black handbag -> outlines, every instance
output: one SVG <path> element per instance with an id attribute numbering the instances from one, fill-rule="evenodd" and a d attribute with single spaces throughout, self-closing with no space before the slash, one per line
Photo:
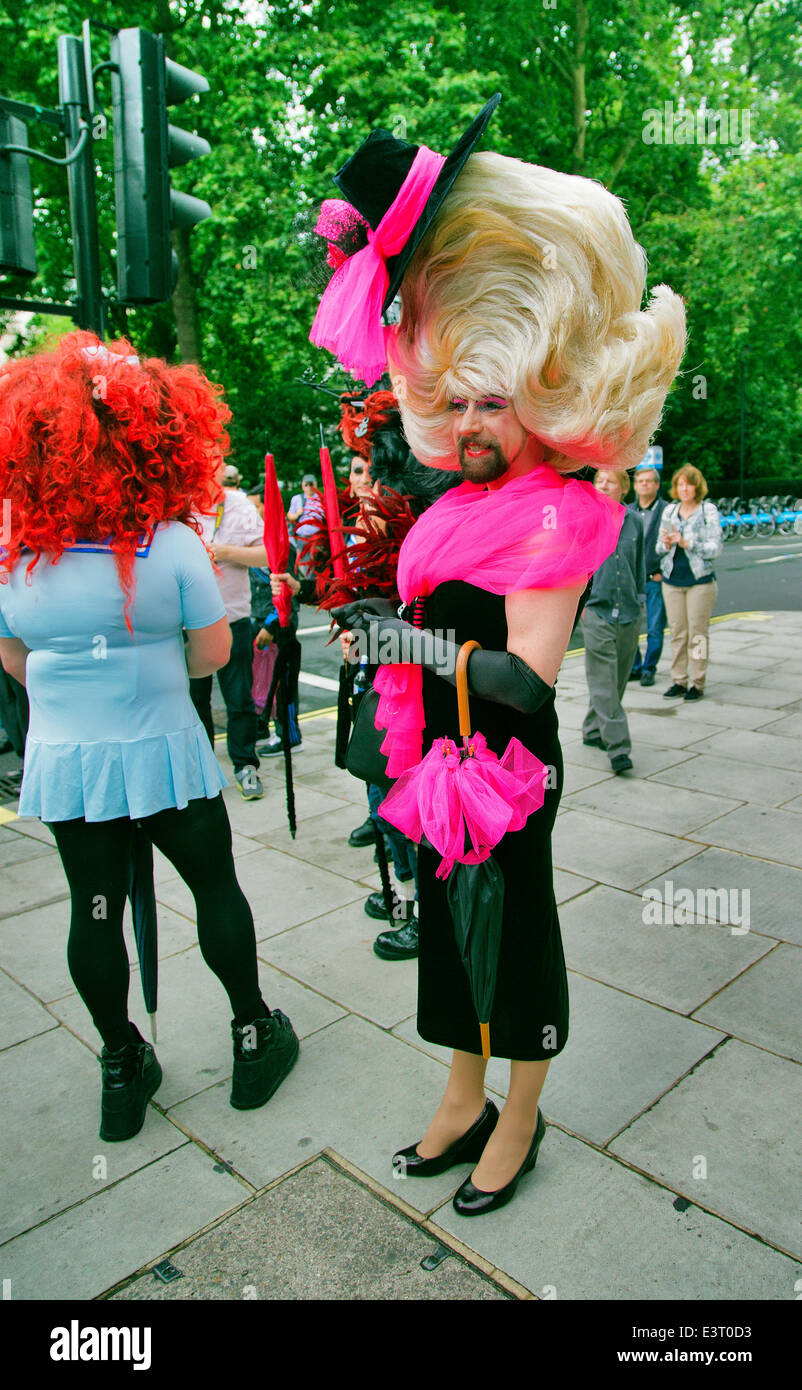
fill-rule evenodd
<path id="1" fill-rule="evenodd" d="M 372 686 L 360 697 L 346 752 L 345 761 L 347 770 L 359 779 L 382 788 L 386 795 L 394 783 L 387 775 L 387 755 L 381 752 L 381 746 L 387 731 L 375 728 L 375 719 L 380 695 Z"/>

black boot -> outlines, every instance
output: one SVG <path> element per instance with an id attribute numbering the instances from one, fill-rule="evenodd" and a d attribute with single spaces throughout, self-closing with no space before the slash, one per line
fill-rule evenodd
<path id="1" fill-rule="evenodd" d="M 362 824 L 354 829 L 351 833 L 348 840 L 349 845 L 356 848 L 370 845 L 374 843 L 374 833 L 373 822 L 369 816 Z"/>
<path id="2" fill-rule="evenodd" d="M 273 1010 L 269 1017 L 261 1017 L 242 1027 L 232 1022 L 234 1048 L 234 1061 L 230 1102 L 232 1107 L 241 1110 L 258 1108 L 267 1102 L 291 1070 L 299 1054 L 299 1041 L 288 1018 L 279 1010 Z"/>
<path id="3" fill-rule="evenodd" d="M 419 949 L 418 932 L 418 920 L 413 915 L 408 923 L 396 930 L 391 930 L 381 933 L 374 942 L 373 950 L 376 955 L 385 960 L 408 960 L 417 958 Z"/>
<path id="4" fill-rule="evenodd" d="M 163 1074 L 152 1046 L 143 1040 L 135 1026 L 130 1024 L 132 1034 L 138 1039 L 116 1050 L 111 1050 L 104 1046 L 99 1057 L 102 1073 L 101 1121 L 99 1137 L 109 1143 L 133 1138 L 143 1127 L 148 1102 L 161 1084 Z"/>

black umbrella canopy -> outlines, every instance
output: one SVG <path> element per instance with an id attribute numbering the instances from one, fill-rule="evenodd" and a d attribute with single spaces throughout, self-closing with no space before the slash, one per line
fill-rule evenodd
<path id="1" fill-rule="evenodd" d="M 502 870 L 491 856 L 479 864 L 457 864 L 449 876 L 447 884 L 447 897 L 454 925 L 456 942 L 469 978 L 473 1000 L 479 1022 L 483 1058 L 490 1058 L 489 1026 L 495 994 L 502 929 L 502 918 L 504 899 L 504 881 Z"/>

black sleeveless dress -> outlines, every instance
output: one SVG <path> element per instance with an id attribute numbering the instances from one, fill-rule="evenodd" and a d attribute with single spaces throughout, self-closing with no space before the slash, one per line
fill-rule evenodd
<path id="1" fill-rule="evenodd" d="M 568 1035 L 569 1007 L 567 977 L 553 884 L 551 836 L 563 786 L 563 766 L 554 693 L 534 715 L 525 715 L 509 707 L 470 696 L 472 731 L 484 734 L 490 749 L 500 756 L 514 735 L 551 769 L 543 807 L 531 815 L 523 829 L 505 835 L 493 852 L 505 881 L 502 939 L 494 1007 L 489 1025 L 492 1056 L 521 1060 L 551 1059 L 564 1049 Z M 419 922 L 418 1033 L 425 1041 L 481 1055 L 480 1030 L 465 969 L 457 950 L 444 882 L 435 877 L 441 856 L 421 846 L 419 853 Z M 451 629 L 458 644 L 474 639 L 486 650 L 507 650 L 505 598 L 458 580 L 440 584 L 426 600 L 425 628 L 447 634 Z M 460 742 L 456 689 L 449 682 L 423 669 L 423 699 L 426 724 L 422 751 L 428 752 L 435 738 L 447 735 Z"/>

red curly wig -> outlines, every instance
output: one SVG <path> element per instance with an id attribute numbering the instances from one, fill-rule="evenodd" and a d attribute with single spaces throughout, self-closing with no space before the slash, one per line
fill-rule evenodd
<path id="1" fill-rule="evenodd" d="M 230 444 L 225 427 L 232 414 L 222 400 L 222 388 L 212 385 L 194 365 L 171 366 L 157 358 L 128 362 L 134 348 L 124 339 L 103 345 L 94 334 L 78 331 L 63 336 L 54 351 L 9 361 L 0 368 L 0 497 L 10 500 L 11 534 L 0 560 L 0 582 L 5 581 L 25 549 L 33 552 L 28 574 L 43 555 L 54 564 L 76 540 L 110 541 L 125 597 L 126 619 L 133 596 L 135 551 L 143 534 L 150 540 L 158 522 L 179 521 L 195 526 L 192 513 L 212 511 L 218 495 L 215 473 Z"/>
<path id="2" fill-rule="evenodd" d="M 394 393 L 389 391 L 376 391 L 364 397 L 364 407 L 360 409 L 356 408 L 350 395 L 345 392 L 340 398 L 342 415 L 338 428 L 348 449 L 369 460 L 371 455 L 373 435 L 375 431 L 388 423 L 391 413 L 398 410 L 398 401 Z"/>

